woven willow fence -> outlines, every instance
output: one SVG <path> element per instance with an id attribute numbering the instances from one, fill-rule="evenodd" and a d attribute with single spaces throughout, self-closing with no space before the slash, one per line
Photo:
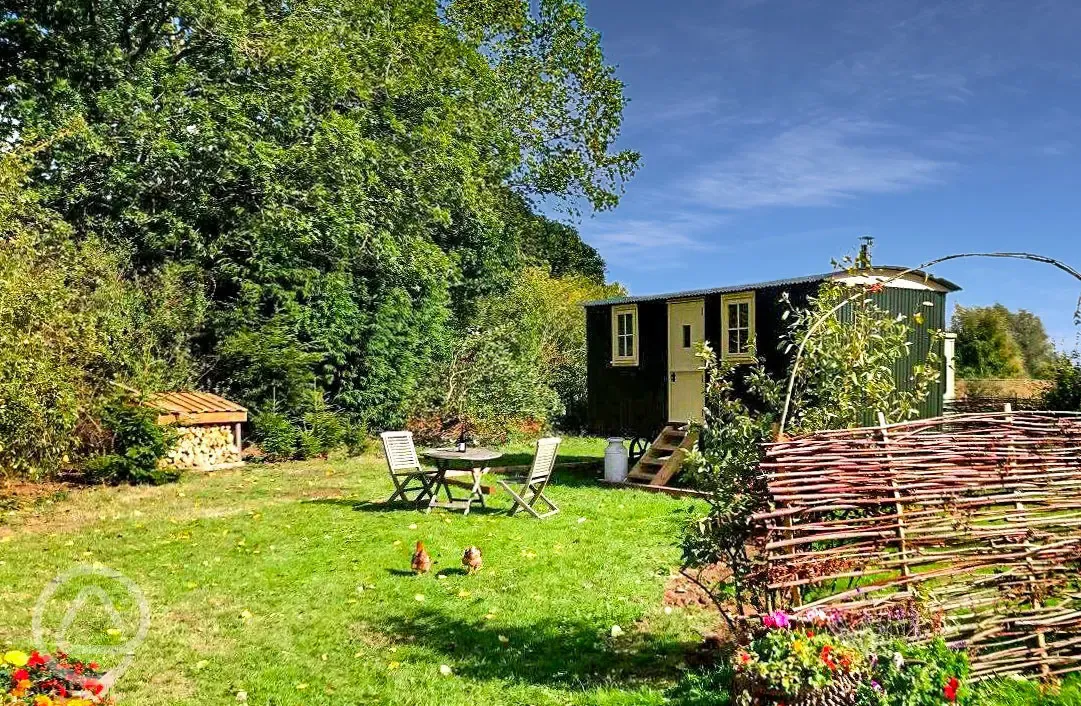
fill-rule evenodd
<path id="1" fill-rule="evenodd" d="M 972 657 L 974 678 L 1021 672 L 1055 677 L 1081 668 L 1081 416 L 1041 412 L 1006 412 L 970 414 L 885 426 L 825 432 L 768 445 L 763 463 L 775 509 L 758 517 L 765 524 L 769 587 L 774 604 L 801 612 L 815 607 L 848 611 L 889 611 L 918 602 L 950 641 L 966 644 Z"/>

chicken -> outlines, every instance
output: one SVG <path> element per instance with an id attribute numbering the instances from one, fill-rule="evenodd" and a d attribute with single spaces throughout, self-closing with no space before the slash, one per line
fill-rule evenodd
<path id="1" fill-rule="evenodd" d="M 418 574 L 426 573 L 430 571 L 432 564 L 432 560 L 430 556 L 424 548 L 423 542 L 417 541 L 412 559 L 411 566 L 414 572 Z"/>
<path id="2" fill-rule="evenodd" d="M 462 558 L 462 564 L 466 569 L 467 573 L 472 574 L 479 570 L 482 566 L 483 562 L 481 551 L 477 546 L 470 546 L 465 551 Z"/>

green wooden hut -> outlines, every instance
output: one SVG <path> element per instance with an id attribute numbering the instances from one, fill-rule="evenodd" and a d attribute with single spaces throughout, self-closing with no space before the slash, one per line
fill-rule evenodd
<path id="1" fill-rule="evenodd" d="M 623 297 L 586 303 L 587 362 L 587 424 L 589 433 L 604 436 L 621 436 L 632 439 L 632 457 L 642 452 L 650 439 L 661 449 L 677 449 L 685 440 L 686 422 L 701 415 L 705 381 L 696 352 L 698 342 L 707 341 L 718 354 L 737 363 L 750 362 L 749 345 L 752 341 L 770 371 L 781 376 L 788 367 L 786 356 L 778 344 L 785 331 L 781 298 L 786 292 L 793 304 L 802 307 L 824 282 L 832 280 L 854 285 L 881 282 L 896 276 L 908 268 L 877 266 L 872 270 L 856 274 L 837 272 L 772 281 L 662 294 Z M 922 359 L 930 337 L 918 333 L 946 329 L 947 295 L 961 289 L 950 281 L 914 271 L 889 282 L 877 297 L 882 307 L 898 314 L 925 313 L 918 329 L 912 359 Z M 944 398 L 949 397 L 952 368 L 952 342 L 947 338 L 943 358 L 944 372 L 939 385 L 920 410 L 923 417 L 942 415 Z M 909 359 L 897 373 L 901 379 L 908 380 Z"/>

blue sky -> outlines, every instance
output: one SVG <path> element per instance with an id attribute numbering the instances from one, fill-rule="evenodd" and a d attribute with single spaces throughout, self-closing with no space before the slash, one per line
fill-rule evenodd
<path id="1" fill-rule="evenodd" d="M 841 0 L 588 0 L 590 24 L 601 31 L 607 58 L 617 65 L 629 98 L 621 144 L 643 152 L 642 166 L 618 208 L 580 221 L 581 234 L 607 258 L 611 276 L 636 293 L 678 290 L 828 271 L 830 259 L 854 250 L 859 235 L 874 235 L 878 263 L 910 265 L 962 250 L 1026 250 L 1060 258 L 1081 269 L 1081 41 L 1081 4 L 1072 0 L 997 1 Z M 952 301 L 966 305 L 1000 303 L 1038 313 L 1057 340 L 1072 349 L 1078 333 L 1072 322 L 1081 284 L 1044 264 L 970 259 L 933 270 L 965 287 Z"/>

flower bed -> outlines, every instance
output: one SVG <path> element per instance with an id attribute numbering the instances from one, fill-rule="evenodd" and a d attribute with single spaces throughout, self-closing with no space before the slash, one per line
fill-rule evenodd
<path id="1" fill-rule="evenodd" d="M 740 706 L 811 706 L 818 703 L 839 706 L 929 706 L 967 703 L 970 695 L 964 683 L 968 673 L 968 660 L 964 653 L 950 649 L 940 637 L 923 643 L 899 638 L 886 638 L 871 628 L 850 631 L 844 618 L 819 611 L 811 611 L 798 621 L 783 613 L 773 613 L 763 618 L 763 629 L 747 647 L 737 650 L 733 658 L 737 701 Z"/>
<path id="2" fill-rule="evenodd" d="M 85 663 L 58 652 L 52 656 L 34 651 L 29 654 L 16 650 L 0 653 L 0 704 L 7 706 L 92 706 L 112 704 L 113 700 L 105 695 L 98 664 L 92 662 Z"/>

